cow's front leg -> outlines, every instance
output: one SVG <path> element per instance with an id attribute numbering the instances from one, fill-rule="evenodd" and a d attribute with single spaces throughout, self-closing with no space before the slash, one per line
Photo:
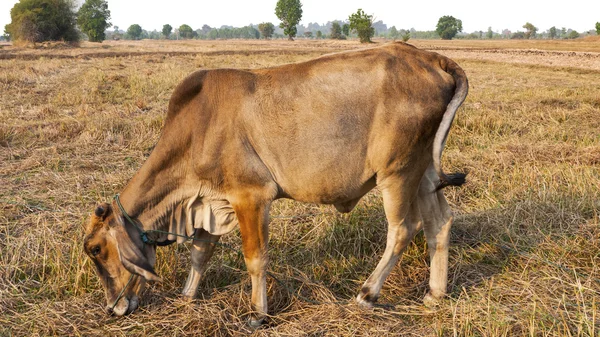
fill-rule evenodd
<path id="1" fill-rule="evenodd" d="M 199 283 L 205 272 L 209 261 L 213 254 L 216 244 L 221 236 L 213 235 L 201 228 L 197 229 L 192 243 L 191 256 L 191 269 L 184 287 L 182 293 L 186 297 L 192 298 L 196 296 Z"/>
<path id="2" fill-rule="evenodd" d="M 268 217 L 270 201 L 266 202 L 250 198 L 245 198 L 241 202 L 234 204 L 232 203 L 239 222 L 242 239 L 242 245 L 246 266 L 251 278 L 252 288 L 251 300 L 253 312 L 248 323 L 253 327 L 257 327 L 261 325 L 267 314 L 266 271 L 268 256 L 267 257 L 268 235 Z"/>

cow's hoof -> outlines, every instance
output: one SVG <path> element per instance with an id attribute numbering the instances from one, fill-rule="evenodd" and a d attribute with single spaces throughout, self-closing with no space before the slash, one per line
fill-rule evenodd
<path id="1" fill-rule="evenodd" d="M 431 308 L 439 307 L 444 297 L 443 295 L 441 296 L 437 296 L 437 297 L 431 294 L 431 292 L 428 292 L 425 296 L 423 300 L 423 303 L 426 307 Z"/>
<path id="2" fill-rule="evenodd" d="M 364 309 L 372 309 L 373 307 L 373 303 L 366 301 L 359 295 L 358 297 L 357 295 L 356 301 L 359 306 Z"/>
<path id="3" fill-rule="evenodd" d="M 378 297 L 377 295 L 373 295 L 370 293 L 370 289 L 366 287 L 361 288 L 361 292 L 357 295 L 356 300 L 358 305 L 363 308 L 367 309 L 371 309 L 373 308 L 373 304 L 377 301 Z"/>
<path id="4" fill-rule="evenodd" d="M 262 326 L 264 322 L 264 317 L 262 318 L 251 316 L 248 321 L 248 324 L 251 328 L 256 329 Z"/>
<path id="5" fill-rule="evenodd" d="M 194 293 L 196 292 L 187 292 L 185 291 L 181 293 L 181 297 L 184 299 L 188 300 L 192 301 L 191 300 L 195 299 L 196 294 Z"/>

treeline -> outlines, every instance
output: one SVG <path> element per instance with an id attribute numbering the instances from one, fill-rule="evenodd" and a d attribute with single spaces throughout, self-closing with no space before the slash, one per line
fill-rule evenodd
<path id="1" fill-rule="evenodd" d="M 101 42 L 106 39 L 206 39 L 210 40 L 223 39 L 278 39 L 287 38 L 291 40 L 297 37 L 308 39 L 336 39 L 359 38 L 361 42 L 369 42 L 372 37 L 407 40 L 414 39 L 573 39 L 589 35 L 600 35 L 600 22 L 596 23 L 595 30 L 580 32 L 570 29 L 553 27 L 543 32 L 530 22 L 523 24 L 524 31 L 511 32 L 510 30 L 493 31 L 491 26 L 487 31 L 478 31 L 470 33 L 462 32 L 462 20 L 449 16 L 440 17 L 434 31 L 425 31 L 389 27 L 380 20 L 376 21 L 361 9 L 349 15 L 348 19 L 330 21 L 325 24 L 311 23 L 304 25 L 299 25 L 303 12 L 300 0 L 278 0 L 274 12 L 282 22 L 277 26 L 269 22 L 241 27 L 225 26 L 218 28 L 209 26 L 205 24 L 195 29 L 187 23 L 175 28 L 168 24 L 164 25 L 162 30 L 145 30 L 138 24 L 133 24 L 124 31 L 115 26 L 111 30 L 110 15 L 107 0 L 85 0 L 80 8 L 76 11 L 71 0 L 19 0 L 11 10 L 11 23 L 5 26 L 5 34 L 2 38 L 18 41 L 39 42 L 52 40 L 79 41 L 82 37 L 94 42 Z"/>
<path id="2" fill-rule="evenodd" d="M 157 30 L 149 31 L 143 30 L 138 37 L 128 35 L 126 30 L 120 30 L 116 26 L 114 30 L 105 32 L 107 39 L 128 39 L 132 40 L 139 39 L 169 39 L 173 40 L 186 39 L 214 40 L 221 39 L 258 39 L 265 38 L 258 29 L 258 25 L 250 25 L 242 27 L 223 26 L 219 28 L 209 27 L 195 30 L 192 36 L 178 34 L 178 29 L 174 30 L 172 34 L 167 37 Z M 550 29 L 528 37 L 524 31 L 513 32 L 507 29 L 496 31 L 490 29 L 486 31 L 475 31 L 470 33 L 460 32 L 455 35 L 454 39 L 476 40 L 493 39 L 574 39 L 582 37 L 599 35 L 593 30 L 580 33 L 575 30 L 564 28 L 554 30 Z M 440 35 L 435 31 L 420 31 L 413 29 L 398 29 L 393 26 L 389 28 L 376 30 L 375 37 L 393 40 L 401 39 L 406 41 L 410 39 L 441 39 Z M 331 21 L 325 24 L 310 23 L 306 26 L 302 25 L 297 26 L 298 37 L 306 39 L 327 39 L 334 38 L 331 33 L 331 26 L 333 22 L 338 22 L 346 25 L 345 21 Z M 280 29 L 277 28 L 270 38 L 277 39 L 285 39 L 286 37 Z M 357 34 L 351 33 L 346 38 L 358 38 Z"/>
<path id="3" fill-rule="evenodd" d="M 193 30 L 189 25 L 183 25 L 165 33 L 164 29 L 161 31 L 156 30 L 148 31 L 143 29 L 137 30 L 129 28 L 126 30 L 121 30 L 116 25 L 112 31 L 106 31 L 106 35 L 107 39 L 119 40 L 120 39 L 136 40 L 145 39 L 169 39 L 173 40 L 188 39 L 209 39 L 213 40 L 218 39 L 260 39 L 260 33 L 256 27 L 251 25 L 242 27 L 223 26 L 219 28 L 215 28 L 205 25 L 200 29 Z M 189 30 L 185 28 L 190 27 Z"/>
<path id="4" fill-rule="evenodd" d="M 273 28 L 272 34 L 263 34 L 260 29 L 260 25 L 251 24 L 243 27 L 236 27 L 224 25 L 218 28 L 205 25 L 195 30 L 186 24 L 174 29 L 165 31 L 152 30 L 152 31 L 141 29 L 138 34 L 130 29 L 123 30 L 116 26 L 112 29 L 105 32 L 107 40 L 113 39 L 117 40 L 122 39 L 132 40 L 145 39 L 168 39 L 172 40 L 189 39 L 214 40 L 219 39 L 259 39 L 263 38 L 282 39 L 286 38 L 281 28 L 270 23 Z M 358 33 L 349 31 L 349 29 L 343 27 L 349 27 L 349 21 L 336 20 L 321 24 L 316 23 L 310 23 L 306 25 L 296 25 L 297 36 L 304 39 L 358 38 Z M 438 39 L 441 37 L 434 31 L 418 31 L 414 29 L 398 29 L 394 26 L 388 28 L 381 20 L 373 23 L 374 33 L 374 37 L 393 39 L 406 39 L 406 37 L 417 39 Z M 341 34 L 334 29 L 337 24 L 342 30 Z"/>
<path id="5" fill-rule="evenodd" d="M 142 30 L 139 36 L 130 35 L 116 27 L 113 31 L 106 31 L 107 39 L 200 39 L 205 40 L 228 39 L 259 39 L 264 38 L 283 39 L 287 37 L 281 28 L 270 23 L 273 28 L 272 34 L 261 34 L 260 25 L 251 24 L 243 27 L 223 26 L 219 28 L 211 27 L 205 24 L 201 28 L 194 30 L 188 25 L 183 25 L 171 33 L 166 35 L 156 30 L 150 31 Z M 457 31 L 453 38 L 474 40 L 483 39 L 572 39 L 599 34 L 593 30 L 580 33 L 572 29 L 552 27 L 544 32 L 538 32 L 538 28 L 528 22 L 523 26 L 526 30 L 513 32 L 507 29 L 495 31 L 490 27 L 485 31 L 477 31 L 469 33 Z M 296 26 L 297 37 L 308 39 L 332 39 L 358 38 L 358 33 L 347 30 L 350 22 L 346 20 L 333 20 L 324 24 L 314 23 Z M 389 26 L 380 20 L 372 23 L 374 37 L 383 38 L 393 40 L 401 39 L 405 41 L 412 39 L 441 39 L 440 35 L 436 30 L 426 31 L 419 31 L 413 28 L 407 29 L 399 29 L 394 26 Z M 342 33 L 338 32 L 336 27 L 342 27 Z"/>
<path id="6" fill-rule="evenodd" d="M 461 39 L 574 39 L 582 37 L 600 35 L 600 23 L 596 24 L 597 29 L 580 32 L 566 27 L 558 28 L 554 26 L 543 32 L 538 32 L 538 28 L 528 22 L 522 27 L 526 30 L 513 32 L 511 30 L 505 29 L 498 31 L 493 31 L 491 26 L 487 31 L 477 31 L 467 34 L 465 33 L 457 34 L 456 38 Z"/>
<path id="7" fill-rule="evenodd" d="M 243 27 L 236 27 L 224 25 L 218 28 L 205 25 L 198 29 L 192 30 L 192 34 L 180 28 L 176 28 L 166 35 L 162 31 L 154 30 L 151 31 L 142 29 L 139 35 L 135 33 L 131 34 L 129 29 L 123 31 L 116 25 L 113 30 L 107 30 L 105 33 L 107 39 L 127 39 L 131 40 L 144 39 L 168 39 L 172 40 L 185 39 L 199 39 L 204 40 L 227 39 L 258 39 L 265 38 L 282 39 L 286 38 L 281 28 L 268 23 L 272 25 L 274 31 L 269 35 L 261 34 L 260 25 L 251 24 Z M 332 32 L 332 26 L 337 23 L 340 27 L 350 24 L 346 21 L 335 20 L 322 25 L 315 23 L 310 23 L 307 25 L 296 25 L 297 36 L 304 38 L 336 38 L 336 32 Z M 376 30 L 375 37 L 398 38 L 407 33 L 416 38 L 435 38 L 435 32 L 420 32 L 402 29 L 398 30 L 394 27 L 388 29 L 386 25 L 379 21 L 385 28 Z M 352 38 L 357 37 L 357 34 L 348 32 L 348 34 L 343 36 Z"/>

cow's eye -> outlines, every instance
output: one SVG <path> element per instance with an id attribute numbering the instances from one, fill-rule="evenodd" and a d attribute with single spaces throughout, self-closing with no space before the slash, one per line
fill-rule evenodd
<path id="1" fill-rule="evenodd" d="M 100 249 L 101 250 L 99 246 L 95 246 L 90 249 L 90 252 L 92 256 L 96 256 L 100 253 Z"/>

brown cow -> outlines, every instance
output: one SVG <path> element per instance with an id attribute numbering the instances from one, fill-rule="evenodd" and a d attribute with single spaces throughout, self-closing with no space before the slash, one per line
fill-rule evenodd
<path id="1" fill-rule="evenodd" d="M 455 62 L 435 53 L 423 51 L 401 42 L 374 48 L 328 55 L 306 62 L 255 70 L 201 70 L 190 75 L 176 88 L 171 98 L 162 135 L 151 155 L 121 193 L 122 211 L 116 203 L 99 205 L 86 230 L 84 245 L 86 253 L 92 258 L 105 288 L 109 309 L 120 316 L 137 308 L 139 294 L 146 280 L 160 280 L 154 271 L 155 245 L 143 243 L 140 231 L 157 230 L 197 236 L 192 248 L 192 268 L 184 289 L 184 295 L 193 296 L 218 238 L 240 224 L 246 266 L 252 281 L 253 326 L 260 324 L 267 313 L 266 279 L 269 208 L 273 200 L 280 198 L 334 205 L 342 212 L 349 212 L 364 194 L 377 185 L 381 191 L 389 227 L 386 247 L 381 260 L 360 291 L 356 301 L 369 307 L 376 300 L 383 283 L 402 252 L 418 230 L 424 226 L 431 260 L 430 290 L 424 301 L 435 301 L 445 295 L 447 282 L 448 241 L 452 215 L 440 188 L 449 185 L 462 185 L 464 174 L 445 175 L 441 167 L 441 154 L 455 113 L 467 95 L 468 85 L 464 72 Z M 149 232 L 152 242 L 186 241 L 171 234 Z"/>

